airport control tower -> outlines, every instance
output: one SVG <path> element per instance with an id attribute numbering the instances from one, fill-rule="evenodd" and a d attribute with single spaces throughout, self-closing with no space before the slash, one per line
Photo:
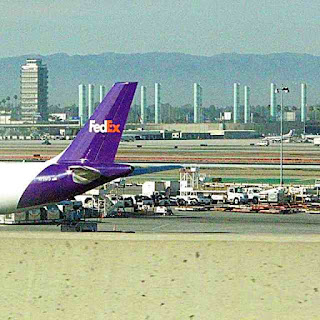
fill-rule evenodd
<path id="1" fill-rule="evenodd" d="M 21 84 L 20 89 L 22 120 L 26 122 L 31 122 L 33 123 L 39 120 L 48 120 L 48 73 L 47 66 L 43 64 L 41 59 L 27 59 L 26 64 L 21 66 L 20 80 Z"/>

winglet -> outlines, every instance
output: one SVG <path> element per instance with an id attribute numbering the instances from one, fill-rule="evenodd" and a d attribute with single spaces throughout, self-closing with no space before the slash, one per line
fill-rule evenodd
<path id="1" fill-rule="evenodd" d="M 126 82 L 124 83 L 116 83 L 111 89 L 104 99 L 97 108 L 94 113 L 81 130 L 71 144 L 62 154 L 58 159 L 58 163 L 72 162 L 108 163 L 113 162 L 116 154 L 127 119 L 130 108 L 137 85 L 137 82 Z"/>

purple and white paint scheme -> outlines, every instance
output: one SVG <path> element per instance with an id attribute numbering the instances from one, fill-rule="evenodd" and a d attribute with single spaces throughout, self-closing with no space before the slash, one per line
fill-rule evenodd
<path id="1" fill-rule="evenodd" d="M 0 183 L 0 214 L 19 212 L 72 198 L 89 190 L 109 182 L 117 178 L 132 175 L 138 175 L 180 168 L 180 165 L 163 165 L 133 166 L 129 164 L 119 164 L 114 161 L 137 85 L 136 81 L 135 82 L 116 83 L 111 89 L 99 106 L 68 148 L 55 158 L 43 163 L 0 163 L 0 173 L 3 183 Z"/>
<path id="2" fill-rule="evenodd" d="M 0 214 L 17 212 L 47 204 L 59 202 L 63 200 L 70 199 L 91 189 L 117 178 L 126 176 L 133 172 L 134 168 L 126 164 L 118 164 L 114 162 L 115 157 L 126 122 L 129 111 L 137 85 L 136 81 L 126 83 L 116 83 L 111 89 L 89 120 L 80 131 L 74 140 L 66 150 L 56 157 L 44 163 L 3 163 L 0 167 L 0 174 L 4 183 L 0 184 Z"/>

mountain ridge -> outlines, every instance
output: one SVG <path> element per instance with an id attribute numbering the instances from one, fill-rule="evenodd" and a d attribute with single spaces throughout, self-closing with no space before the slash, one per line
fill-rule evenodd
<path id="1" fill-rule="evenodd" d="M 306 82 L 308 86 L 308 105 L 314 105 L 319 103 L 317 92 L 320 81 L 320 57 L 316 55 L 286 52 L 282 53 L 256 54 L 223 53 L 211 56 L 200 56 L 175 52 L 155 52 L 127 54 L 123 53 L 107 52 L 99 54 L 79 55 L 71 55 L 61 52 L 47 55 L 30 54 L 14 57 L 0 58 L 0 100 L 8 96 L 19 94 L 20 80 L 20 67 L 27 58 L 40 58 L 47 64 L 49 72 L 49 104 L 57 104 L 66 105 L 78 102 L 78 85 L 92 83 L 96 85 L 96 100 L 98 100 L 98 85 L 103 84 L 109 89 L 115 81 L 137 81 L 147 87 L 147 96 L 148 104 L 154 104 L 154 82 L 160 82 L 162 86 L 162 102 L 178 106 L 193 102 L 193 82 L 199 82 L 203 88 L 203 105 L 208 106 L 212 104 L 218 106 L 233 105 L 233 82 L 241 82 L 241 103 L 243 103 L 243 86 L 248 85 L 251 89 L 251 105 L 269 105 L 270 83 L 274 82 L 280 86 L 285 85 L 291 89 L 290 94 L 285 96 L 285 104 L 300 106 L 300 83 Z M 140 93 L 136 93 L 134 103 L 140 104 Z"/>

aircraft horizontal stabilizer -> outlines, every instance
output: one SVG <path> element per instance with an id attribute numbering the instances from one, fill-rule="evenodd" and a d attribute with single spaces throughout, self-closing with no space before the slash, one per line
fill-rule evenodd
<path id="1" fill-rule="evenodd" d="M 152 166 L 136 166 L 133 164 L 131 164 L 134 168 L 133 172 L 128 176 L 134 176 L 136 175 L 149 174 L 164 171 L 178 169 L 180 169 L 184 167 L 180 165 L 168 165 L 156 166 L 158 165 Z"/>
<path id="2" fill-rule="evenodd" d="M 101 177 L 101 173 L 96 169 L 90 167 L 84 166 L 73 166 L 69 167 L 69 169 L 72 173 L 73 182 L 81 184 L 86 184 L 90 183 L 95 180 L 96 180 Z"/>

